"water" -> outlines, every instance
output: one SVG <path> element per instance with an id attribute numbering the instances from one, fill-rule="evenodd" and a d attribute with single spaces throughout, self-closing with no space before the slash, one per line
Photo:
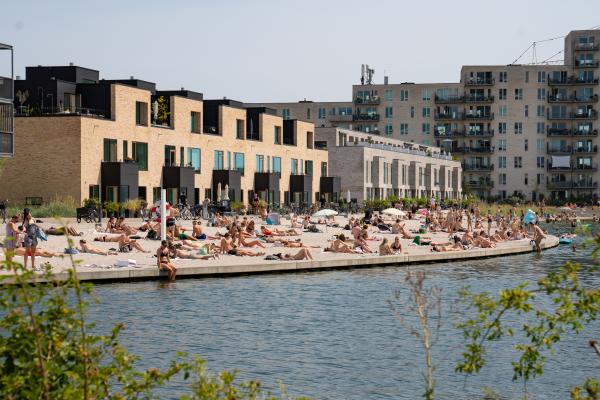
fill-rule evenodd
<path id="1" fill-rule="evenodd" d="M 142 358 L 141 367 L 166 367 L 177 350 L 202 355 L 212 370 L 239 369 L 241 378 L 260 379 L 267 388 L 276 389 L 279 381 L 284 382 L 292 395 L 304 395 L 319 399 L 419 399 L 423 391 L 423 354 L 418 342 L 396 320 L 387 303 L 397 288 L 403 288 L 404 266 L 372 269 L 239 277 L 223 279 L 189 279 L 170 284 L 158 282 L 125 283 L 98 285 L 94 291 L 103 303 L 91 307 L 92 319 L 98 321 L 98 330 L 107 331 L 117 320 L 127 324 L 121 339 L 128 349 Z M 439 341 L 434 348 L 434 359 L 440 364 L 436 372 L 438 399 L 480 399 L 484 387 L 492 388 L 507 398 L 520 398 L 524 392 L 522 382 L 512 382 L 511 362 L 516 357 L 509 341 L 493 344 L 488 355 L 489 363 L 480 375 L 466 380 L 453 371 L 460 356 L 461 335 L 453 326 L 455 316 L 450 308 L 456 298 L 457 290 L 469 284 L 474 291 L 495 290 L 526 280 L 534 281 L 568 260 L 586 260 L 590 250 L 579 249 L 574 255 L 570 246 L 561 246 L 545 252 L 541 256 L 530 254 L 457 263 L 432 264 L 411 267 L 428 271 L 430 284 L 443 287 L 445 315 Z M 586 376 L 597 376 L 600 361 L 588 345 L 589 338 L 600 339 L 600 324 L 596 320 L 581 336 L 571 336 L 561 344 L 546 366 L 545 374 L 527 386 L 535 399 L 569 398 L 569 387 L 583 382 Z M 600 272 L 584 275 L 585 284 L 596 286 L 600 285 Z M 176 384 L 162 393 L 165 398 L 173 398 L 180 387 Z M 405 317 L 414 322 L 412 314 Z"/>

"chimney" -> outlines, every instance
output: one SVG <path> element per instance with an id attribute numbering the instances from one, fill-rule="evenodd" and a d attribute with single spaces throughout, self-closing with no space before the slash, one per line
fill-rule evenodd
<path id="1" fill-rule="evenodd" d="M 184 91 L 185 90 L 184 87 L 181 87 L 181 91 Z"/>
<path id="2" fill-rule="evenodd" d="M 73 62 L 69 62 L 69 66 L 74 66 L 74 63 Z"/>
<path id="3" fill-rule="evenodd" d="M 384 76 L 384 85 L 388 85 L 388 76 Z"/>
<path id="4" fill-rule="evenodd" d="M 20 80 L 20 75 L 16 75 L 15 79 L 16 77 L 16 80 Z"/>
<path id="5" fill-rule="evenodd" d="M 134 80 L 134 76 L 130 76 L 130 80 Z"/>

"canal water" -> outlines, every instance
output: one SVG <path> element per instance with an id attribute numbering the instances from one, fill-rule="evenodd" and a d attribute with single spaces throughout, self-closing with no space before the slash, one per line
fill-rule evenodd
<path id="1" fill-rule="evenodd" d="M 212 370 L 238 369 L 242 379 L 260 379 L 264 386 L 277 392 L 279 382 L 283 382 L 291 395 L 304 395 L 317 399 L 415 399 L 423 393 L 423 354 L 419 342 L 400 325 L 387 304 L 397 288 L 406 291 L 404 280 L 406 266 L 321 272 L 246 276 L 223 279 L 189 279 L 170 284 L 158 282 L 123 283 L 99 285 L 94 290 L 102 303 L 90 306 L 91 319 L 97 322 L 97 329 L 106 333 L 118 320 L 126 324 L 122 339 L 128 350 L 142 357 L 141 367 L 166 367 L 178 350 L 203 356 Z M 517 359 L 510 340 L 503 340 L 489 346 L 488 363 L 478 376 L 467 378 L 453 371 L 460 357 L 462 338 L 454 324 L 461 316 L 461 307 L 455 304 L 458 290 L 469 285 L 473 291 L 497 291 L 526 280 L 533 282 L 569 260 L 588 262 L 591 249 L 583 249 L 579 237 L 577 253 L 565 245 L 546 251 L 541 255 L 529 254 L 462 262 L 410 266 L 428 273 L 427 284 L 442 287 L 444 312 L 442 330 L 433 352 L 438 368 L 436 374 L 438 399 L 481 399 L 484 388 L 490 388 L 507 399 L 520 398 L 523 394 L 523 383 L 512 381 L 511 361 Z M 527 384 L 533 399 L 569 399 L 569 388 L 600 372 L 600 359 L 587 344 L 591 338 L 600 339 L 600 323 L 596 320 L 579 336 L 570 335 L 549 358 L 544 375 Z M 591 272 L 582 276 L 585 284 L 597 287 L 600 283 L 600 272 Z M 175 398 L 181 386 L 176 383 L 160 394 L 165 398 Z M 523 323 L 515 316 L 509 316 L 510 322 Z M 407 320 L 416 323 L 415 317 L 407 312 Z"/>

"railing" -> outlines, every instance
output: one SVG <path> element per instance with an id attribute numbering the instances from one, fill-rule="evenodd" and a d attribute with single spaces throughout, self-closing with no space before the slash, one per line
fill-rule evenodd
<path id="1" fill-rule="evenodd" d="M 458 131 L 458 130 L 446 132 L 442 133 L 437 130 L 434 130 L 434 137 L 461 137 L 465 136 L 465 131 Z"/>
<path id="2" fill-rule="evenodd" d="M 465 119 L 470 120 L 470 119 L 481 120 L 489 120 L 494 119 L 494 113 L 480 113 L 477 112 L 473 113 L 465 113 Z"/>
<path id="3" fill-rule="evenodd" d="M 450 104 L 463 103 L 465 99 L 466 98 L 462 95 L 453 95 L 445 97 L 440 97 L 436 95 L 435 94 L 434 102 L 440 104 Z"/>
<path id="4" fill-rule="evenodd" d="M 30 107 L 20 106 L 15 108 L 15 116 L 24 117 L 46 116 L 51 115 L 76 115 L 94 117 L 103 118 L 107 118 L 108 114 L 104 110 L 84 107 L 72 107 L 68 108 L 60 107 Z"/>
<path id="5" fill-rule="evenodd" d="M 462 163 L 462 168 L 464 171 L 477 172 L 475 171 L 486 172 L 490 172 L 494 170 L 494 165 L 492 164 L 487 165 Z"/>
<path id="6" fill-rule="evenodd" d="M 566 78 L 561 78 L 555 79 L 551 77 L 548 77 L 548 85 L 580 85 L 591 84 L 595 85 L 598 84 L 599 80 L 598 78 L 590 79 L 581 79 L 575 76 L 571 76 Z"/>
<path id="7" fill-rule="evenodd" d="M 359 147 L 367 147 L 377 149 L 390 151 L 407 154 L 430 157 L 435 158 L 446 160 L 452 160 L 452 157 L 449 155 L 443 154 L 424 151 L 423 150 L 413 149 L 385 144 L 378 144 L 366 142 L 356 142 L 353 144 L 347 144 L 346 147 L 358 146 Z"/>
<path id="8" fill-rule="evenodd" d="M 494 85 L 495 81 L 495 79 L 494 78 L 486 79 L 482 79 L 474 77 L 472 77 L 466 79 L 465 85 L 470 86 L 485 86 Z"/>
<path id="9" fill-rule="evenodd" d="M 377 113 L 373 113 L 375 114 L 354 114 L 353 116 L 353 120 L 356 121 L 379 121 L 380 117 L 381 116 Z"/>
<path id="10" fill-rule="evenodd" d="M 598 183 L 590 181 L 558 181 L 554 182 L 548 182 L 547 185 L 548 189 L 592 189 L 598 187 Z"/>
<path id="11" fill-rule="evenodd" d="M 599 62 L 597 61 L 588 61 L 584 60 L 584 61 L 579 60 L 575 60 L 575 67 L 582 68 L 596 68 L 599 66 Z"/>
<path id="12" fill-rule="evenodd" d="M 484 95 L 466 95 L 464 98 L 464 102 L 469 103 L 473 102 L 476 103 L 484 103 L 493 102 L 494 100 L 494 96 L 492 95 L 488 96 Z"/>
<path id="13" fill-rule="evenodd" d="M 595 172 L 599 169 L 598 168 L 597 164 L 591 165 L 560 166 L 556 166 L 556 167 L 551 164 L 547 165 L 547 170 L 550 171 L 574 171 L 583 173 L 586 172 Z"/>
<path id="14" fill-rule="evenodd" d="M 574 130 L 573 132 L 573 136 L 598 136 L 598 130 L 596 129 L 592 130 Z"/>
<path id="15" fill-rule="evenodd" d="M 552 95 L 548 95 L 547 101 L 551 103 L 583 103 L 598 102 L 598 96 L 599 95 L 595 94 L 587 98 L 578 98 L 572 95 L 567 97 Z"/>
<path id="16" fill-rule="evenodd" d="M 472 147 L 466 146 L 464 147 L 457 147 L 454 151 L 454 152 L 461 153 L 493 153 L 495 149 L 495 147 L 494 146 L 486 147 Z"/>
<path id="17" fill-rule="evenodd" d="M 13 113 L 14 115 L 13 106 L 11 103 L 0 103 L 0 132 L 5 133 L 14 133 L 13 118 Z"/>
<path id="18" fill-rule="evenodd" d="M 564 147 L 556 148 L 551 147 L 548 143 L 547 148 L 547 153 L 550 154 L 571 154 L 572 152 L 572 148 L 573 147 L 569 146 Z"/>
<path id="19" fill-rule="evenodd" d="M 578 154 L 585 153 L 596 153 L 598 152 L 598 148 L 597 145 L 594 145 L 590 147 L 578 147 L 573 149 L 573 153 L 580 153 Z"/>
<path id="20" fill-rule="evenodd" d="M 591 110 L 585 110 L 581 112 L 572 112 L 557 114 L 548 113 L 547 118 L 549 120 L 559 120 L 582 119 L 594 119 L 594 120 L 598 118 L 598 111 L 589 109 Z"/>
<path id="21" fill-rule="evenodd" d="M 494 187 L 494 182 L 492 181 L 486 180 L 482 180 L 480 181 L 466 181 L 462 184 L 471 188 L 490 189 Z"/>
<path id="22" fill-rule="evenodd" d="M 377 95 L 372 97 L 356 97 L 354 102 L 357 104 L 377 105 L 380 104 L 380 99 Z"/>
<path id="23" fill-rule="evenodd" d="M 578 43 L 574 45 L 574 50 L 579 51 L 591 51 L 598 50 L 599 46 L 598 44 L 594 43 Z"/>
<path id="24" fill-rule="evenodd" d="M 466 130 L 466 131 L 463 136 L 470 137 L 493 137 L 494 135 L 494 130 L 480 131 L 476 131 Z"/>
<path id="25" fill-rule="evenodd" d="M 434 115 L 434 120 L 463 120 L 464 118 L 464 114 L 460 112 L 444 113 L 439 112 L 441 113 L 436 112 Z"/>
<path id="26" fill-rule="evenodd" d="M 570 136 L 574 133 L 571 129 L 563 128 L 549 128 L 547 132 L 547 136 L 551 137 L 554 136 Z"/>
<path id="27" fill-rule="evenodd" d="M 573 182 L 571 181 L 557 181 L 555 182 L 548 182 L 547 184 L 547 188 L 550 189 L 569 189 L 573 187 Z"/>

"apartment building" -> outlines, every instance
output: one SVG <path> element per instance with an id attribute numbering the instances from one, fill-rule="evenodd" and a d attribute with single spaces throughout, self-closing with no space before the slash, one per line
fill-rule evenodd
<path id="1" fill-rule="evenodd" d="M 13 153 L 14 116 L 13 107 L 13 62 L 13 47 L 10 45 L 0 43 L 0 51 L 8 51 L 11 53 L 10 62 L 10 67 L 11 77 L 6 77 L 0 76 L 0 157 L 11 157 Z"/>
<path id="2" fill-rule="evenodd" d="M 441 148 L 408 142 L 363 132 L 334 127 L 317 127 L 315 146 L 327 150 L 329 155 L 329 169 L 332 175 L 340 178 L 339 187 L 342 195 L 350 191 L 351 198 L 361 203 L 363 199 L 384 199 L 391 196 L 406 197 L 435 197 L 439 199 L 459 199 L 462 195 L 462 171 L 460 162 L 454 161 Z"/>
<path id="3" fill-rule="evenodd" d="M 199 203 L 206 197 L 216 201 L 227 187 L 230 200 L 248 202 L 256 194 L 272 203 L 311 203 L 320 197 L 321 178 L 327 178 L 327 151 L 314 148 L 314 124 L 297 119 L 282 119 L 274 110 L 263 107 L 249 107 L 240 102 L 227 99 L 205 100 L 201 93 L 188 90 L 157 90 L 154 83 L 134 78 L 119 80 L 100 80 L 98 71 L 71 65 L 55 67 L 41 66 L 26 68 L 26 80 L 15 80 L 15 156 L 5 163 L 0 182 L 0 196 L 16 204 L 45 202 L 57 196 L 70 196 L 80 203 L 86 198 L 101 198 L 105 201 L 125 201 L 138 198 L 153 202 L 160 198 L 160 188 L 166 188 L 169 202 L 176 203 L 181 194 L 186 195 L 189 203 Z"/>
<path id="4" fill-rule="evenodd" d="M 340 127 L 421 144 L 439 146 L 461 161 L 464 172 L 463 183 L 465 189 L 482 197 L 503 198 L 518 194 L 535 201 L 545 198 L 567 199 L 579 197 L 598 198 L 598 91 L 600 30 L 595 30 L 571 31 L 564 40 L 564 62 L 560 64 L 518 65 L 486 65 L 462 66 L 459 83 L 417 83 L 352 85 L 352 104 L 311 102 L 289 103 L 266 103 L 262 105 L 276 109 L 282 117 L 294 118 L 316 108 L 319 116 L 325 116 L 315 125 Z M 352 114 L 339 119 L 339 106 L 352 110 Z"/>

